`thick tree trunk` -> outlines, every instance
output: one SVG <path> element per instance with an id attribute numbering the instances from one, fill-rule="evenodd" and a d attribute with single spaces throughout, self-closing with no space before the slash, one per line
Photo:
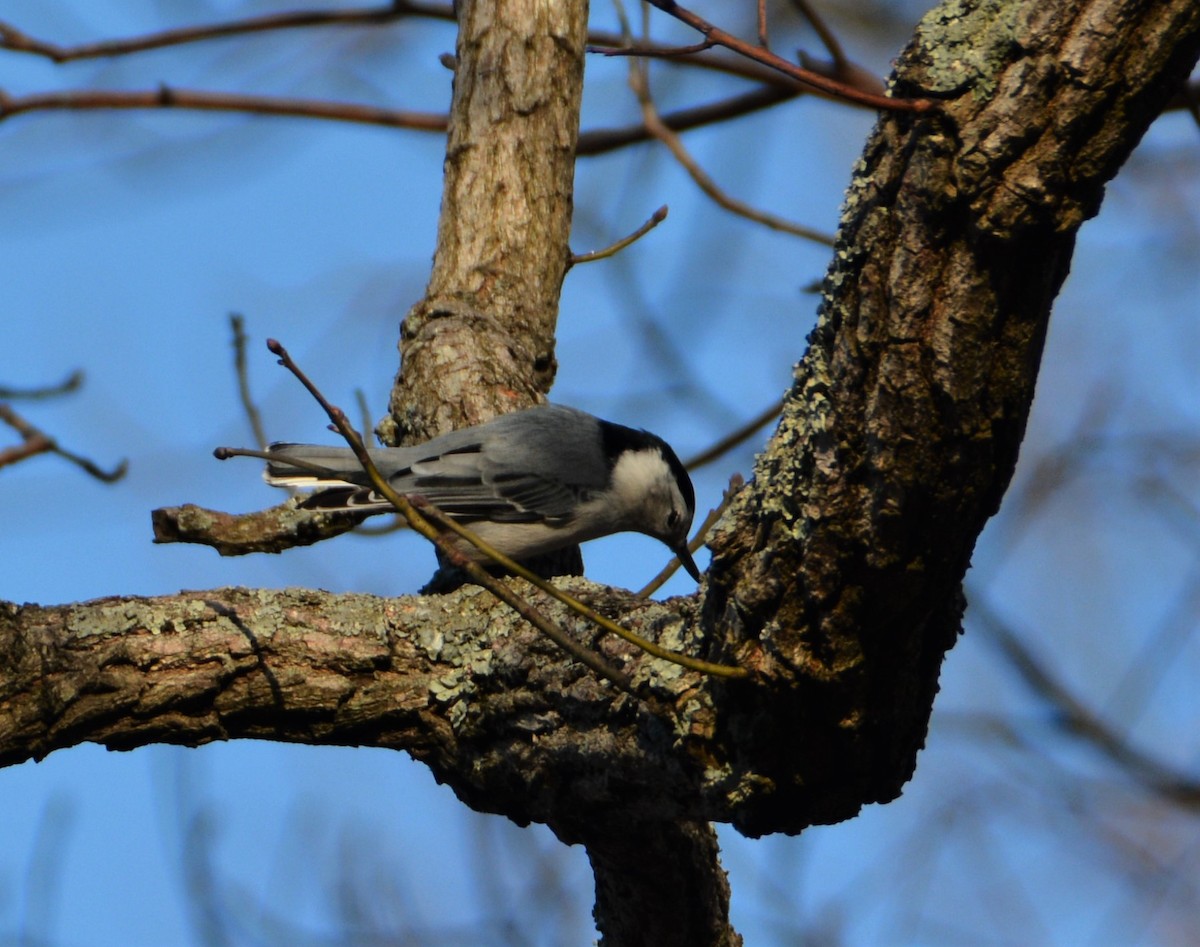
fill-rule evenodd
<path id="1" fill-rule="evenodd" d="M 403 325 L 400 345 L 402 364 L 381 433 L 389 443 L 415 442 L 544 400 L 556 375 L 555 332 L 561 283 L 568 267 L 576 141 L 578 137 L 588 8 L 586 0 L 461 0 L 456 6 L 459 25 L 442 205 L 432 274 L 424 299 L 412 308 Z"/>
<path id="2" fill-rule="evenodd" d="M 787 832 L 852 816 L 864 803 L 892 799 L 910 776 L 925 733 L 942 657 L 959 632 L 962 579 L 977 535 L 1002 498 L 1024 432 L 1052 301 L 1067 271 L 1076 228 L 1097 210 L 1106 183 L 1190 69 L 1200 48 L 1200 6 L 1193 1 L 953 0 L 927 16 L 897 66 L 896 94 L 938 98 L 934 112 L 882 117 L 851 188 L 821 316 L 776 435 L 719 536 L 706 594 L 655 606 L 580 581 L 573 585 L 599 609 L 680 651 L 738 661 L 757 672 L 751 681 L 718 682 L 651 660 L 548 605 L 560 625 L 623 665 L 643 700 L 621 693 L 559 655 L 483 591 L 404 599 L 230 590 L 0 611 L 0 757 L 7 764 L 89 740 L 120 749 L 157 741 L 193 744 L 242 736 L 402 747 L 423 760 L 472 807 L 550 824 L 565 839 L 586 843 L 597 875 L 597 917 L 608 943 L 735 943 L 709 821 L 730 821 L 746 833 Z M 464 2 L 441 241 L 428 299 L 411 313 L 404 334 L 405 371 L 392 404 L 397 436 L 422 435 L 539 397 L 552 379 L 554 299 L 565 265 L 570 145 L 576 133 L 583 5 Z M 506 167 L 486 184 L 474 155 Z M 524 129 L 506 147 L 506 124 Z"/>
<path id="3" fill-rule="evenodd" d="M 870 139 L 848 195 L 820 318 L 797 374 L 779 429 L 714 545 L 707 618 L 743 660 L 757 660 L 783 686 L 757 690 L 723 720 L 733 770 L 757 773 L 735 823 L 749 833 L 799 830 L 812 822 L 848 818 L 865 802 L 893 799 L 910 776 L 924 738 L 942 656 L 958 634 L 963 603 L 960 587 L 976 539 L 1007 488 L 1029 412 L 1051 305 L 1068 271 L 1077 227 L 1099 209 L 1103 188 L 1192 69 L 1200 42 L 1200 6 L 1192 2 L 982 0 L 944 3 L 925 17 L 897 65 L 893 93 L 939 100 L 934 112 L 885 114 Z"/>

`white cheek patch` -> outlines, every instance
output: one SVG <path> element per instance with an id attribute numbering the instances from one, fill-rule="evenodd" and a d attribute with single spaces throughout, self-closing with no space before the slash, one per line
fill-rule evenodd
<path id="1" fill-rule="evenodd" d="M 622 497 L 637 498 L 661 490 L 662 485 L 670 484 L 673 478 L 669 467 L 659 451 L 651 449 L 638 451 L 629 451 L 621 455 L 613 470 L 612 477 L 612 489 Z"/>

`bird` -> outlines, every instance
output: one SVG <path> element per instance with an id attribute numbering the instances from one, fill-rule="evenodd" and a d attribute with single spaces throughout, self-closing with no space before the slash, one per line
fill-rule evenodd
<path id="1" fill-rule="evenodd" d="M 569 406 L 545 404 L 499 416 L 479 425 L 456 430 L 414 446 L 370 449 L 371 460 L 398 494 L 426 500 L 513 560 L 526 560 L 623 530 L 644 533 L 666 544 L 697 583 L 702 576 L 686 544 L 695 511 L 695 493 L 689 475 L 670 445 L 654 434 L 601 419 Z M 213 454 L 221 459 L 242 455 L 267 460 L 263 478 L 273 486 L 315 490 L 299 504 L 303 509 L 371 514 L 394 512 L 392 503 L 375 491 L 354 452 L 350 448 L 276 442 L 265 451 L 218 447 Z M 476 562 L 488 557 L 464 540 L 455 539 L 456 547 Z"/>

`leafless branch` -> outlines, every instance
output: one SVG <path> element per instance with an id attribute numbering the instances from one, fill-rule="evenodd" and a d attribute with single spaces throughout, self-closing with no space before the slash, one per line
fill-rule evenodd
<path id="1" fill-rule="evenodd" d="M 569 266 L 590 262 L 611 257 L 627 247 L 642 237 L 667 218 L 668 212 L 668 205 L 662 205 L 637 229 L 625 237 L 602 249 L 581 254 L 572 254 L 569 260 Z"/>
<path id="2" fill-rule="evenodd" d="M 0 22 L 0 49 L 37 55 L 59 63 L 92 58 L 112 57 L 220 38 L 302 27 L 381 24 L 412 16 L 454 21 L 452 4 L 425 3 L 397 0 L 387 5 L 344 10 L 295 11 L 167 30 L 135 36 L 66 46 L 34 37 L 9 24 Z M 795 83 L 772 66 L 764 66 L 739 56 L 707 55 L 680 56 L 681 52 L 706 50 L 716 45 L 716 41 L 705 41 L 669 54 L 667 48 L 650 43 L 628 48 L 629 53 L 651 56 L 658 54 L 687 66 L 717 70 L 756 81 L 788 87 Z M 588 50 L 616 55 L 628 52 L 619 35 L 601 31 L 590 31 Z M 816 20 L 810 20 L 838 65 L 843 62 L 831 33 L 828 39 Z M 829 77 L 854 84 L 840 68 Z M 825 75 L 817 65 L 805 63 L 805 69 Z M 876 80 L 862 91 L 875 91 L 881 84 Z M 877 107 L 873 102 L 853 101 L 858 106 Z M 865 70 L 856 70 L 854 74 L 866 74 Z"/>
<path id="3" fill-rule="evenodd" d="M 778 71 L 815 89 L 848 101 L 853 101 L 886 111 L 901 111 L 924 112 L 935 107 L 935 103 L 927 99 L 898 99 L 867 92 L 791 63 L 770 52 L 739 39 L 671 0 L 648 0 L 652 5 L 702 33 L 710 43 L 722 46 Z"/>
<path id="4" fill-rule="evenodd" d="M 662 114 L 662 122 L 673 131 L 679 132 L 732 119 L 764 109 L 804 94 L 804 90 L 773 85 L 764 85 L 745 93 L 696 107 Z M 609 152 L 630 144 L 651 140 L 653 136 L 643 122 L 621 128 L 589 130 L 581 133 L 576 152 L 581 156 L 590 156 Z"/>
<path id="5" fill-rule="evenodd" d="M 685 466 L 689 471 L 697 469 L 712 462 L 748 439 L 780 415 L 783 405 L 782 399 L 770 406 L 758 415 L 705 450 L 686 461 Z"/>
<path id="6" fill-rule="evenodd" d="M 840 71 L 845 71 L 850 65 L 836 36 L 807 0 L 791 0 L 793 6 L 810 25 L 814 31 Z"/>
<path id="7" fill-rule="evenodd" d="M 768 212 L 759 210 L 726 194 L 704 170 L 687 150 L 678 135 L 665 124 L 658 112 L 649 91 L 646 63 L 635 61 L 630 63 L 630 83 L 641 105 L 644 124 L 649 132 L 666 146 L 703 192 L 724 209 L 770 228 L 829 246 L 833 244 L 833 236 L 790 221 Z"/>
<path id="8" fill-rule="evenodd" d="M 178 109 L 227 112 L 329 120 L 432 132 L 445 132 L 447 119 L 443 114 L 397 110 L 351 103 L 177 89 L 163 87 L 155 91 L 81 90 L 12 97 L 0 90 L 0 121 L 18 114 L 45 111 L 131 110 L 138 109 Z M 682 131 L 742 116 L 802 95 L 804 90 L 777 85 L 767 85 L 743 94 L 713 103 L 665 114 L 661 118 L 664 125 L 675 131 Z M 576 154 L 582 156 L 593 156 L 653 138 L 644 123 L 615 129 L 597 129 L 581 133 Z"/>
<path id="9" fill-rule="evenodd" d="M 104 482 L 111 483 L 121 479 L 127 471 L 127 461 L 123 460 L 113 469 L 105 470 L 89 459 L 61 447 L 56 440 L 38 429 L 12 410 L 8 405 L 0 404 L 0 420 L 17 432 L 24 439 L 22 444 L 0 451 L 0 467 L 10 465 L 40 453 L 52 453 L 65 459 L 82 469 L 91 476 Z"/>
<path id="10" fill-rule="evenodd" d="M 268 442 L 260 411 L 254 401 L 250 391 L 246 353 L 247 336 L 244 331 L 244 318 L 239 314 L 230 314 L 230 322 L 233 335 L 233 342 L 235 357 L 235 372 L 237 377 L 239 396 L 255 442 L 261 449 L 265 450 Z"/>
<path id="11" fill-rule="evenodd" d="M 0 398 L 11 400 L 37 400 L 55 397 L 75 391 L 82 385 L 84 374 L 82 370 L 76 370 L 61 382 L 56 385 L 34 388 L 17 388 L 0 386 Z"/>
<path id="12" fill-rule="evenodd" d="M 972 614 L 1030 689 L 1054 710 L 1053 723 L 1064 733 L 1091 746 L 1146 788 L 1179 804 L 1200 809 L 1200 776 L 1180 770 L 1134 747 L 1127 734 L 1122 733 L 1102 719 L 1068 689 L 1066 685 L 1027 647 L 1018 634 L 987 606 L 982 596 L 972 596 Z"/>
<path id="13" fill-rule="evenodd" d="M 16 97 L 0 91 L 0 121 L 22 113 L 39 111 L 172 108 L 326 119 L 443 133 L 448 125 L 445 114 L 387 109 L 359 104 L 183 89 L 162 85 L 155 91 L 79 90 L 39 93 Z"/>
<path id="14" fill-rule="evenodd" d="M 301 27 L 382 23 L 414 15 L 453 21 L 453 9 L 450 4 L 424 3 L 397 0 L 384 6 L 342 10 L 318 11 L 296 11 L 161 31 L 137 36 L 66 46 L 33 37 L 8 24 L 0 22 L 0 48 L 41 56 L 57 63 L 86 59 L 118 56 L 223 37 Z"/>

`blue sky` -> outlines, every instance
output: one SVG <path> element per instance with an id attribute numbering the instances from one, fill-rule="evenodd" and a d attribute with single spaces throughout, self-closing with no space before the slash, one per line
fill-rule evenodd
<path id="1" fill-rule="evenodd" d="M 151 544 L 149 510 L 183 502 L 247 511 L 276 501 L 253 465 L 213 461 L 213 446 L 250 442 L 232 374 L 228 313 L 242 312 L 251 338 L 251 381 L 271 438 L 320 439 L 325 418 L 260 344 L 278 337 L 333 399 L 349 407 L 361 388 L 379 418 L 396 365 L 396 325 L 423 290 L 435 233 L 443 145 L 439 136 L 324 123 L 233 116 L 129 113 L 25 115 L 0 124 L 0 286 L 5 330 L 0 385 L 39 386 L 83 368 L 86 387 L 71 398 L 16 405 L 30 420 L 103 465 L 128 458 L 129 476 L 108 487 L 49 457 L 0 471 L 0 599 L 46 603 L 234 585 L 410 593 L 430 574 L 433 557 L 415 536 L 340 540 L 278 556 L 222 560 L 209 549 Z M 191 750 L 163 747 L 116 754 L 88 745 L 0 772 L 0 944 L 33 935 L 58 945 L 188 944 L 201 940 L 185 894 L 199 838 L 207 838 L 223 900 L 239 920 L 233 943 L 257 942 L 280 918 L 325 939 L 344 919 L 331 877 L 379 885 L 385 919 L 456 942 L 492 899 L 533 905 L 545 883 L 530 866 L 547 864 L 583 910 L 566 924 L 587 942 L 590 877 L 582 851 L 467 811 L 419 765 L 386 752 L 240 742 Z M 1044 770 L 1023 754 L 963 735 L 964 722 L 999 713 L 1044 733 L 1044 716 L 983 635 L 971 627 L 946 664 L 930 742 L 902 799 L 798 839 L 722 837 L 739 926 L 752 944 L 791 943 L 796 923 L 825 924 L 856 944 L 1023 942 L 1156 943 L 1156 919 L 1132 896 L 1097 825 L 1045 795 L 1045 769 L 1061 769 L 1087 794 L 1107 773 L 1089 752 L 1060 748 Z M 646 145 L 579 165 L 573 245 L 578 252 L 609 244 L 667 203 L 669 220 L 617 259 L 575 268 L 564 287 L 554 399 L 661 433 L 686 457 L 761 410 L 784 390 L 814 317 L 815 298 L 801 289 L 822 274 L 828 251 L 732 217 L 711 205 L 662 151 Z M 1112 448 L 1045 506 L 1034 523 L 996 521 L 978 546 L 973 587 L 1079 690 L 1116 712 L 1129 675 L 1174 629 L 1174 660 L 1147 685 L 1130 724 L 1142 746 L 1194 768 L 1196 697 L 1195 529 L 1135 489 L 1152 475 L 1176 485 L 1186 504 L 1198 505 L 1194 460 Z M 1181 114 L 1161 120 L 1080 239 L 1079 254 L 1053 322 L 1016 490 L 1085 430 L 1116 444 L 1153 434 L 1193 444 L 1200 421 L 1197 375 L 1200 207 L 1195 126 Z M 0 87 L 12 95 L 46 88 L 187 86 L 326 96 L 431 110 L 446 106 L 450 77 L 435 58 L 454 43 L 449 26 L 418 23 L 384 32 L 296 32 L 61 68 L 14 54 L 0 56 Z M 803 100 L 685 140 L 736 197 L 829 230 L 871 116 Z M 87 40 L 273 7 L 269 5 L 14 1 L 2 16 L 44 37 Z M 662 564 L 662 548 L 643 537 L 611 537 L 584 549 L 590 578 L 635 587 Z M 588 61 L 587 125 L 626 123 L 637 116 L 619 60 Z M 717 78 L 656 70 L 664 103 L 701 102 L 721 87 Z M 750 473 L 753 443 L 696 478 L 700 505 L 714 505 L 731 472 Z M 1165 815 L 1152 829 L 1195 847 L 1196 825 Z M 485 849 L 506 866 L 490 880 L 475 871 Z M 1147 801 L 1130 793 L 1118 809 L 1146 821 Z M 883 71 L 888 51 L 864 46 L 857 55 Z M 693 588 L 682 576 L 667 591 Z"/>

